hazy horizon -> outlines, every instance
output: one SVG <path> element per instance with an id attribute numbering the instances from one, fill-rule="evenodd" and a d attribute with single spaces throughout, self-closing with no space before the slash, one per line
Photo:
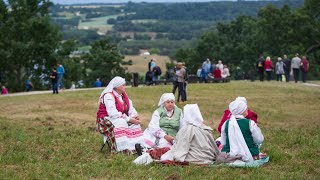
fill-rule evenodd
<path id="1" fill-rule="evenodd" d="M 185 2 L 203 2 L 220 1 L 238 1 L 236 0 L 67 0 L 69 1 L 63 0 L 52 0 L 50 1 L 56 4 L 81 4 L 98 3 L 125 3 L 129 1 L 134 2 L 155 2 L 161 3 L 159 2 L 168 2 L 172 3 Z M 259 1 L 257 0 L 246 0 L 249 1 Z"/>

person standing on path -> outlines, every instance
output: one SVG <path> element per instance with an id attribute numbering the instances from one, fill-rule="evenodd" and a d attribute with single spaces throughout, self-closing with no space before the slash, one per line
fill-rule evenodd
<path id="1" fill-rule="evenodd" d="M 57 69 L 54 67 L 52 71 L 52 73 L 50 77 L 52 81 L 52 86 L 53 94 L 57 94 L 59 93 L 58 90 L 58 76 Z"/>
<path id="2" fill-rule="evenodd" d="M 291 63 L 293 71 L 293 72 L 295 83 L 297 83 L 299 79 L 299 75 L 301 60 L 298 53 L 297 52 L 295 56 L 292 60 Z"/>
<path id="3" fill-rule="evenodd" d="M 60 64 L 58 62 L 57 67 L 58 80 L 57 78 L 58 87 L 59 89 L 63 89 L 64 87 L 63 82 L 62 82 L 65 71 L 64 67 Z"/>
<path id="4" fill-rule="evenodd" d="M 259 55 L 261 56 L 257 59 L 256 64 L 256 68 L 258 72 L 260 81 L 264 81 L 264 77 L 265 65 L 265 61 L 262 55 Z"/>
<path id="5" fill-rule="evenodd" d="M 305 55 L 304 57 L 303 55 L 302 60 L 300 67 L 301 66 L 302 79 L 303 83 L 306 83 L 307 75 L 307 74 L 309 70 L 309 63 Z"/>
<path id="6" fill-rule="evenodd" d="M 283 65 L 284 67 L 286 82 L 289 82 L 290 78 L 291 68 L 291 60 L 286 56 L 288 55 L 284 55 L 283 57 L 283 61 L 284 65 Z"/>

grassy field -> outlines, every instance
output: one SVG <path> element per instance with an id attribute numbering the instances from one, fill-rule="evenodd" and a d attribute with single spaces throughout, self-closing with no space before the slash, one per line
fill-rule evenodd
<path id="1" fill-rule="evenodd" d="M 112 18 L 116 18 L 117 16 L 118 15 L 114 15 L 112 16 L 108 16 L 96 18 L 88 19 L 91 21 L 83 21 L 79 22 L 78 28 L 81 29 L 85 28 L 86 27 L 90 28 L 88 29 L 97 28 L 106 27 L 111 29 L 112 27 L 112 25 L 108 25 L 107 22 L 108 19 Z"/>
<path id="2" fill-rule="evenodd" d="M 261 83 L 257 82 L 234 81 L 230 83 L 210 84 L 189 84 L 188 89 L 188 103 L 197 103 L 201 111 L 207 125 L 216 128 L 223 111 L 231 100 L 238 96 L 243 96 L 247 97 L 249 107 L 259 114 L 258 123 L 265 137 L 262 150 L 270 156 L 270 162 L 261 168 L 237 168 L 217 167 L 213 168 L 192 165 L 184 167 L 168 166 L 153 164 L 146 166 L 137 166 L 131 163 L 135 156 L 113 155 L 99 151 L 102 143 L 102 137 L 94 131 L 98 97 L 102 90 L 91 90 L 85 91 L 63 92 L 58 95 L 46 94 L 22 96 L 0 97 L 0 179 L 152 179 L 287 179 L 318 179 L 320 175 L 319 163 L 320 149 L 320 127 L 319 116 L 320 88 L 304 86 L 303 84 L 268 82 Z M 127 88 L 127 91 L 142 119 L 144 128 L 146 127 L 162 93 L 171 91 L 172 86 L 157 86 L 155 87 Z M 214 137 L 219 136 L 215 130 Z M 184 104 L 177 104 L 182 108 Z"/>
<path id="3" fill-rule="evenodd" d="M 149 61 L 150 63 L 151 58 L 155 58 L 156 60 L 156 64 L 160 67 L 162 71 L 162 75 L 164 75 L 166 70 L 166 66 L 165 65 L 170 62 L 170 58 L 168 56 L 154 55 L 151 55 L 147 56 L 125 56 L 125 61 L 131 60 L 133 61 L 133 65 L 127 66 L 123 66 L 127 68 L 129 72 L 138 72 L 142 75 L 146 75 L 144 74 L 147 72 L 148 66 Z"/>

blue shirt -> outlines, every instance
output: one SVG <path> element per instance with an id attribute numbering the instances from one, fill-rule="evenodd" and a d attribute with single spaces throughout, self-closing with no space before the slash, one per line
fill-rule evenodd
<path id="1" fill-rule="evenodd" d="M 101 81 L 97 81 L 94 83 L 94 87 L 101 87 L 102 85 Z"/>
<path id="2" fill-rule="evenodd" d="M 58 77 L 62 77 L 64 75 L 65 71 L 63 66 L 61 65 L 58 67 L 57 68 Z"/>

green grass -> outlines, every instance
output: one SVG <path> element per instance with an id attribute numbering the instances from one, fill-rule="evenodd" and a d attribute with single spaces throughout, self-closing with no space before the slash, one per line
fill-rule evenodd
<path id="1" fill-rule="evenodd" d="M 83 21 L 79 23 L 78 28 L 88 27 L 91 28 L 109 27 L 112 27 L 112 25 L 108 25 L 107 22 L 108 19 L 111 18 L 116 18 L 117 16 L 113 15 L 115 16 L 108 16 L 96 18 L 87 19 L 91 21 Z"/>
<path id="2" fill-rule="evenodd" d="M 105 152 L 99 152 L 103 138 L 94 130 L 95 124 L 95 115 L 97 108 L 97 100 L 102 90 L 63 92 L 58 95 L 47 94 L 23 96 L 0 97 L 0 179 L 117 179 L 240 179 L 318 179 L 320 175 L 319 163 L 320 147 L 320 130 L 319 113 L 320 87 L 306 87 L 303 84 L 268 82 L 261 83 L 257 82 L 234 81 L 230 83 L 212 84 L 189 84 L 188 89 L 188 103 L 197 103 L 207 124 L 216 129 L 223 112 L 231 100 L 238 96 L 243 96 L 247 97 L 249 107 L 259 114 L 258 122 L 265 137 L 265 141 L 262 147 L 262 151 L 270 155 L 270 162 L 260 168 L 238 168 L 218 167 L 212 168 L 193 165 L 184 167 L 168 166 L 153 164 L 146 166 L 137 166 L 131 163 L 136 157 L 120 155 L 111 155 Z M 162 93 L 171 91 L 172 86 L 158 86 L 156 87 L 128 88 L 127 91 L 142 119 L 144 128 L 146 127 Z M 214 132 L 214 137 L 218 136 L 217 132 Z M 182 107 L 182 103 L 177 105 Z"/>
<path id="3" fill-rule="evenodd" d="M 109 29 L 113 27 L 113 25 L 108 25 L 107 22 L 108 19 L 112 18 L 116 19 L 118 16 L 122 16 L 125 14 L 117 14 L 119 15 L 114 15 L 101 17 L 88 19 L 90 21 L 85 21 L 79 22 L 78 28 L 81 28 L 79 29 L 86 27 L 91 28 L 89 29 L 96 28 L 103 28 L 101 27 L 109 28 Z"/>

